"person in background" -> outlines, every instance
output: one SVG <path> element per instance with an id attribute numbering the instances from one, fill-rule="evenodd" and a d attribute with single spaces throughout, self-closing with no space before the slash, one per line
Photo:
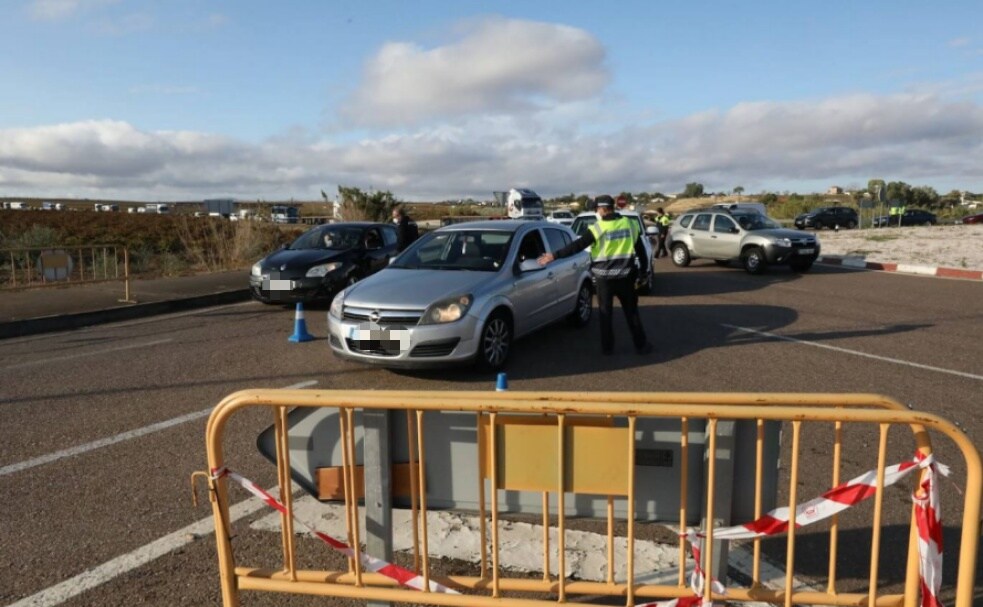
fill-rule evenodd
<path id="1" fill-rule="evenodd" d="M 657 258 L 669 255 L 666 244 L 671 217 L 661 206 L 657 210 L 656 222 L 658 229 L 658 236 L 657 247 L 654 256 Z"/>
<path id="2" fill-rule="evenodd" d="M 393 222 L 397 225 L 397 252 L 401 252 L 407 248 L 410 244 L 418 238 L 419 233 L 417 224 L 406 214 L 402 207 L 394 207 L 392 213 Z"/>
<path id="3" fill-rule="evenodd" d="M 576 240 L 552 253 L 545 253 L 538 258 L 539 265 L 544 266 L 559 258 L 567 257 L 590 247 L 591 272 L 596 284 L 600 321 L 602 354 L 612 355 L 614 340 L 612 320 L 613 297 L 618 297 L 631 333 L 636 352 L 641 355 L 652 353 L 653 346 L 647 339 L 638 310 L 638 297 L 634 287 L 638 273 L 636 258 L 642 275 L 646 274 L 650 263 L 641 240 L 643 236 L 635 222 L 615 212 L 613 198 L 607 195 L 597 196 L 596 204 L 599 220 L 590 226 L 589 230 Z"/>

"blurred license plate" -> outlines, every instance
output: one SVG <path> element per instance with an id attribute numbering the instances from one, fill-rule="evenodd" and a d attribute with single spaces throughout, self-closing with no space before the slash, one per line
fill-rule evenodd
<path id="1" fill-rule="evenodd" d="M 348 338 L 354 341 L 362 342 L 367 341 L 378 341 L 383 348 L 387 350 L 395 350 L 404 351 L 408 349 L 410 340 L 410 334 L 408 329 L 384 329 L 377 326 L 351 326 L 348 331 Z"/>
<path id="2" fill-rule="evenodd" d="M 814 248 L 801 248 L 803 249 L 799 249 L 797 253 L 803 255 L 812 254 L 816 251 L 815 250 Z"/>
<path id="3" fill-rule="evenodd" d="M 293 282 L 289 280 L 277 279 L 272 279 L 268 281 L 269 285 L 267 290 L 272 291 L 287 291 L 292 290 L 293 286 Z"/>

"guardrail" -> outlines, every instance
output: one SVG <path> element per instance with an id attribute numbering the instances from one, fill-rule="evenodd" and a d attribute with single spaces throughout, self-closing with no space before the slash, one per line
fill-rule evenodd
<path id="1" fill-rule="evenodd" d="M 956 466 L 964 472 L 959 563 L 954 590 L 955 607 L 972 606 L 980 524 L 981 466 L 978 450 L 956 426 L 934 415 L 910 411 L 895 401 L 878 395 L 639 393 L 433 392 L 294 390 L 249 390 L 230 395 L 213 410 L 206 431 L 210 496 L 214 516 L 224 606 L 236 606 L 242 589 L 448 606 L 527 606 L 566 603 L 573 595 L 622 597 L 630 607 L 639 599 L 672 599 L 714 601 L 902 607 L 936 604 L 941 580 L 941 523 L 927 516 L 937 512 L 938 473 L 946 470 L 935 462 L 930 433 L 948 438 L 962 459 Z M 701 532 L 681 528 L 675 585 L 639 582 L 633 563 L 637 516 L 625 516 L 624 572 L 616 580 L 613 500 L 624 502 L 627 513 L 635 513 L 637 430 L 645 420 L 671 420 L 678 424 L 677 445 L 683 467 L 680 477 L 679 521 L 688 521 L 688 470 L 691 427 L 704 421 L 706 470 L 703 481 L 704 521 L 715 521 L 716 487 L 727 479 L 717 478 L 718 427 L 730 419 L 755 425 L 754 522 L 725 528 L 710 523 Z M 343 450 L 341 470 L 348 544 L 318 532 L 317 536 L 348 557 L 347 571 L 307 570 L 298 567 L 290 477 L 290 435 L 285 414 L 290 407 L 335 409 Z M 556 547 L 544 529 L 543 563 L 558 562 L 557 570 L 565 573 L 566 498 L 583 493 L 608 495 L 608 578 L 603 582 L 571 580 L 565 575 L 526 577 L 499 571 L 500 517 L 497 495 L 504 490 L 534 491 L 543 495 L 544 523 L 549 523 L 549 492 L 555 495 Z M 407 412 L 406 484 L 411 495 L 415 565 L 411 571 L 367 557 L 362 550 L 354 413 L 399 409 Z M 474 414 L 474 458 L 453 464 L 477 463 L 472 475 L 479 487 L 481 531 L 478 575 L 433 576 L 428 553 L 428 453 L 448 451 L 427 432 L 429 417 Z M 231 471 L 223 455 L 224 432 L 233 414 L 249 408 L 271 409 L 276 430 L 278 483 L 282 503 Z M 228 479 L 234 479 L 281 512 L 282 569 L 237 566 L 232 547 Z M 910 471 L 916 478 L 902 593 L 879 593 L 884 490 Z M 762 512 L 763 428 L 767 422 L 781 422 L 791 429 L 787 509 Z M 826 516 L 829 559 L 825 590 L 794 589 L 798 528 Z M 819 500 L 799 501 L 802 435 L 822 431 L 830 437 L 828 465 L 832 489 Z M 720 541 L 749 536 L 753 546 L 753 571 L 748 586 L 724 588 L 702 579 L 712 566 Z M 848 504 L 870 519 L 871 545 L 850 547 L 851 554 L 866 550 L 869 566 L 866 573 L 837 572 L 839 514 Z M 786 571 L 782 588 L 767 587 L 761 576 L 761 539 L 785 533 Z M 894 428 L 907 428 L 915 457 L 893 466 L 888 460 L 889 432 Z M 869 473 L 841 483 L 848 434 L 878 446 L 850 455 L 850 463 Z M 839 591 L 841 577 L 867 584 L 863 591 Z M 820 456 L 812 454 L 807 464 L 810 477 L 820 473 Z M 492 495 L 490 521 L 485 501 Z"/>
<path id="2" fill-rule="evenodd" d="M 72 246 L 65 245 L 44 247 L 0 249 L 0 289 L 8 290 L 57 286 L 71 284 L 119 281 L 124 282 L 123 302 L 130 302 L 129 248 L 115 244 Z"/>

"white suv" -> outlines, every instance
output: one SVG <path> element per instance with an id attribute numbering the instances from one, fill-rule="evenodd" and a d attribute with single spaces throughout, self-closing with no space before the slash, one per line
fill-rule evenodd
<path id="1" fill-rule="evenodd" d="M 641 215 L 638 211 L 617 210 L 619 214 L 636 221 L 640 230 L 643 235 L 642 240 L 648 260 L 648 272 L 646 276 L 640 276 L 638 280 L 638 291 L 642 294 L 650 294 L 654 288 L 654 272 L 652 238 L 658 236 L 658 228 L 654 226 L 646 227 Z M 582 236 L 589 228 L 589 226 L 597 222 L 598 216 L 596 212 L 586 212 L 578 214 L 571 227 L 578 237 Z"/>

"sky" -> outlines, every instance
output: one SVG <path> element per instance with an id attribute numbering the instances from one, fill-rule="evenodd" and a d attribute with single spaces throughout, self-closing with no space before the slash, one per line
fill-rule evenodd
<path id="1" fill-rule="evenodd" d="M 526 186 L 547 197 L 569 193 L 678 192 L 693 181 L 714 192 L 822 192 L 831 186 L 862 188 L 873 178 L 949 190 L 983 191 L 983 7 L 978 0 L 663 2 L 348 0 L 0 0 L 0 196 L 97 198 L 171 201 L 226 197 L 248 200 L 312 200 L 336 196 L 338 186 L 390 191 L 404 201 L 491 199 L 491 191 Z"/>

